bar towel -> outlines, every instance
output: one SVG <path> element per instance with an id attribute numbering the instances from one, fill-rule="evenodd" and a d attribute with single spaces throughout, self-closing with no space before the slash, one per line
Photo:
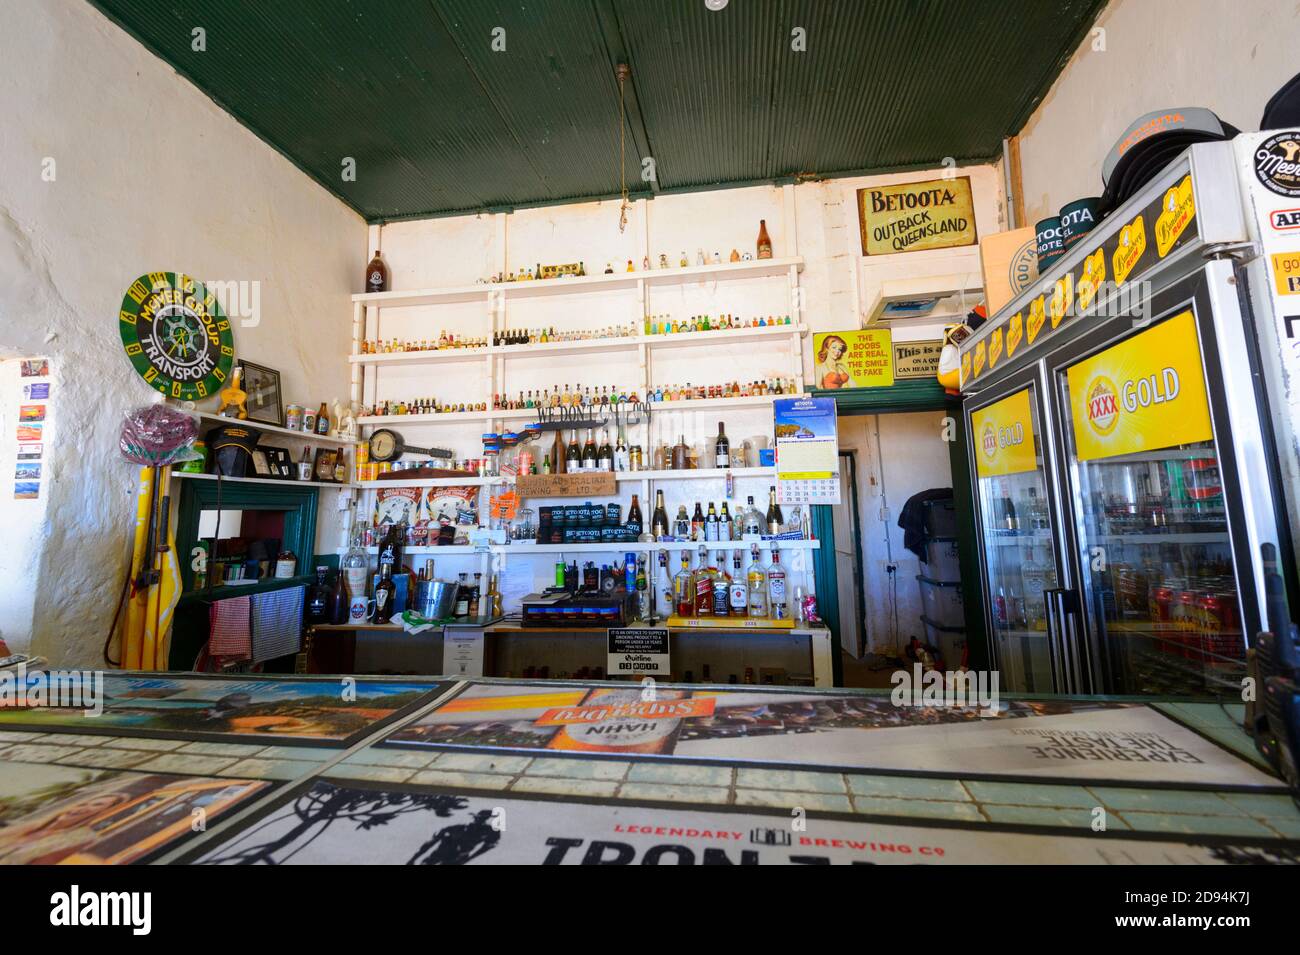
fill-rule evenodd
<path id="1" fill-rule="evenodd" d="M 252 596 L 252 658 L 255 663 L 296 653 L 300 647 L 305 587 L 299 586 Z"/>
<path id="2" fill-rule="evenodd" d="M 226 661 L 241 661 L 250 659 L 252 652 L 250 621 L 250 596 L 242 596 L 216 601 L 210 607 L 209 654 Z"/>

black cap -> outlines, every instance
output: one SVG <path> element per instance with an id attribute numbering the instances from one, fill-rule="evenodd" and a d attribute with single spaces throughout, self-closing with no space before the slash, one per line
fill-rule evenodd
<path id="1" fill-rule="evenodd" d="M 1108 153 L 1103 165 L 1103 181 L 1106 187 L 1101 200 L 1101 212 L 1106 215 L 1128 199 L 1154 178 L 1188 147 L 1196 143 L 1228 140 L 1239 134 L 1237 129 L 1221 120 L 1210 110 L 1198 107 L 1187 107 L 1152 111 L 1141 116 L 1128 126 Z"/>
<path id="2" fill-rule="evenodd" d="M 1297 74 L 1281 87 L 1268 102 L 1260 122 L 1260 129 L 1265 130 L 1300 127 L 1300 74 Z"/>

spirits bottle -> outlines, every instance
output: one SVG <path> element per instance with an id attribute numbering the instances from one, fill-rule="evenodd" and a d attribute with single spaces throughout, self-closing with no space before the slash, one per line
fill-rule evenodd
<path id="1" fill-rule="evenodd" d="M 752 618 L 768 618 L 768 582 L 767 575 L 759 561 L 758 547 L 751 550 L 752 561 L 747 571 L 748 596 L 748 616 Z"/>
<path id="2" fill-rule="evenodd" d="M 458 587 L 456 599 L 453 612 L 455 617 L 466 617 L 469 613 L 469 589 L 467 573 L 462 572 L 458 574 Z"/>
<path id="3" fill-rule="evenodd" d="M 779 551 L 774 549 L 771 553 L 771 565 L 768 570 L 768 587 L 770 614 L 773 619 L 786 619 L 788 615 L 788 609 L 786 595 L 786 574 L 779 561 Z"/>
<path id="4" fill-rule="evenodd" d="M 733 553 L 733 572 L 728 589 L 728 600 L 730 616 L 743 617 L 747 615 L 748 601 L 747 581 L 741 569 L 742 561 L 742 553 L 738 550 Z"/>
<path id="5" fill-rule="evenodd" d="M 349 597 L 365 596 L 367 591 L 368 563 L 367 554 L 362 542 L 362 533 L 353 533 L 350 545 L 343 558 L 342 566 Z"/>
<path id="6" fill-rule="evenodd" d="M 756 507 L 752 496 L 748 496 L 746 508 L 743 512 L 742 527 L 742 534 L 746 536 L 760 536 L 763 531 L 763 517 Z"/>
<path id="7" fill-rule="evenodd" d="M 680 504 L 674 523 L 673 536 L 683 540 L 689 540 L 691 536 L 691 519 L 687 512 L 685 504 Z"/>
<path id="8" fill-rule="evenodd" d="M 771 486 L 769 493 L 769 505 L 766 517 L 766 524 L 768 533 L 774 535 L 781 534 L 784 523 L 784 518 L 780 507 L 777 503 L 775 486 Z"/>
<path id="9" fill-rule="evenodd" d="M 691 518 L 690 529 L 690 536 L 692 541 L 700 541 L 705 539 L 705 518 L 699 501 L 696 501 L 694 513 Z"/>
<path id="10" fill-rule="evenodd" d="M 693 576 L 693 587 L 694 615 L 698 617 L 713 615 L 714 605 L 714 574 L 708 564 L 707 551 L 702 547 L 699 554 L 699 565 Z"/>
<path id="11" fill-rule="evenodd" d="M 721 511 L 719 519 L 719 541 L 729 541 L 734 539 L 734 533 L 733 518 L 729 512 L 727 503 L 724 499 L 721 506 Z"/>
<path id="12" fill-rule="evenodd" d="M 690 569 L 690 557 L 688 551 L 683 550 L 681 554 L 681 568 L 673 579 L 673 602 L 677 614 L 682 617 L 692 617 L 694 610 L 693 576 Z"/>
<path id="13" fill-rule="evenodd" d="M 716 511 L 713 502 L 710 502 L 704 528 L 704 539 L 709 542 L 716 542 L 720 540 L 720 522 Z"/>
<path id="14" fill-rule="evenodd" d="M 330 599 L 330 589 L 327 582 L 328 568 L 321 565 L 315 569 L 316 577 L 315 583 L 309 588 L 306 610 L 306 619 L 311 623 L 329 623 Z"/>
<path id="15" fill-rule="evenodd" d="M 730 449 L 729 440 L 725 434 L 724 423 L 719 421 L 718 434 L 715 443 L 715 467 L 722 468 L 730 468 Z"/>
<path id="16" fill-rule="evenodd" d="M 598 454 L 596 445 L 594 441 L 593 429 L 589 427 L 587 437 L 581 453 L 581 469 L 584 471 L 593 471 L 597 470 L 598 462 Z"/>
<path id="17" fill-rule="evenodd" d="M 655 507 L 652 513 L 651 533 L 656 541 L 662 540 L 669 535 L 669 522 L 664 503 L 663 490 L 656 490 L 656 500 Z"/>
<path id="18" fill-rule="evenodd" d="M 725 566 L 725 552 L 719 550 L 715 555 L 713 589 L 713 615 L 717 617 L 725 617 L 730 615 L 730 590 L 733 578 L 727 572 Z"/>
<path id="19" fill-rule="evenodd" d="M 304 446 L 302 454 L 298 463 L 298 479 L 301 481 L 310 481 L 312 478 L 313 464 L 311 457 L 311 446 Z"/>

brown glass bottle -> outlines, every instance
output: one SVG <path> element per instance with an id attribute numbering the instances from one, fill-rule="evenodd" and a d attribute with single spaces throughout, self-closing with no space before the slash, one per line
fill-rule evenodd
<path id="1" fill-rule="evenodd" d="M 381 624 L 390 622 L 393 616 L 396 599 L 396 586 L 392 578 L 392 563 L 383 563 L 380 569 L 380 579 L 375 588 L 374 598 L 375 604 L 374 621 Z"/>
<path id="2" fill-rule="evenodd" d="M 772 244 L 770 238 L 766 229 L 765 220 L 760 220 L 760 228 L 757 239 L 757 259 L 772 259 Z"/>
<path id="3" fill-rule="evenodd" d="M 387 291 L 389 286 L 389 273 L 386 264 L 382 259 L 380 251 L 376 250 L 374 256 L 366 268 L 365 287 L 365 292 L 380 292 Z"/>

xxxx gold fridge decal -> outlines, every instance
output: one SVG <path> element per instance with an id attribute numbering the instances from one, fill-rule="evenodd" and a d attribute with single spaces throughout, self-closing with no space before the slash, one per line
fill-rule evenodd
<path id="1" fill-rule="evenodd" d="M 1074 302 L 1074 281 L 1072 272 L 1068 272 L 1057 280 L 1053 288 L 1050 300 L 1047 304 L 1047 308 L 1051 321 L 1051 328 L 1056 329 L 1068 313 Z"/>
<path id="2" fill-rule="evenodd" d="M 1030 305 L 1027 327 L 1027 342 L 1032 345 L 1046 321 L 1044 296 L 1039 296 Z"/>
<path id="3" fill-rule="evenodd" d="M 1077 294 L 1078 310 L 1082 313 L 1089 308 L 1106 277 L 1105 249 L 1099 248 L 1084 260 L 1083 267 L 1076 289 Z"/>
<path id="4" fill-rule="evenodd" d="M 1023 313 L 1017 313 L 1008 321 L 1006 341 L 1006 351 L 1008 359 L 1012 357 L 1022 340 L 1024 335 L 1023 318 Z"/>
<path id="5" fill-rule="evenodd" d="M 1003 329 L 1000 327 L 993 331 L 989 338 L 988 359 L 988 363 L 990 370 L 994 367 L 1000 359 L 1003 351 Z"/>

